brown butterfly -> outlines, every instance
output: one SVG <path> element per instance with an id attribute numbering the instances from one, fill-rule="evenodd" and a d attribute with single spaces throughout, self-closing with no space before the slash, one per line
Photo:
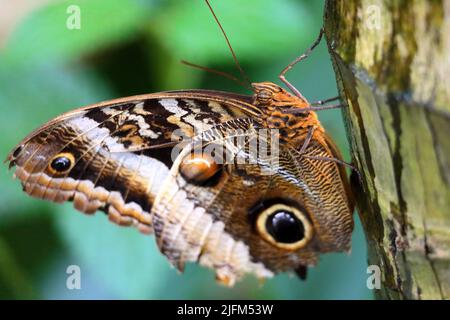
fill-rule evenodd
<path id="1" fill-rule="evenodd" d="M 278 272 L 295 270 L 304 278 L 307 267 L 315 264 L 321 252 L 349 251 L 353 226 L 352 212 L 354 206 L 340 153 L 318 120 L 316 110 L 334 107 L 329 100 L 311 104 L 285 79 L 285 73 L 310 53 L 320 41 L 323 31 L 310 49 L 284 69 L 280 77 L 293 94 L 270 82 L 252 83 L 252 96 L 210 90 L 183 90 L 136 96 L 103 102 L 66 113 L 52 120 L 33 132 L 19 143 L 7 157 L 11 167 L 16 166 L 15 176 L 19 178 L 26 194 L 56 202 L 73 201 L 76 210 L 90 214 L 102 209 L 113 223 L 126 226 L 134 225 L 144 233 L 154 233 L 160 250 L 181 271 L 186 262 L 197 262 L 216 271 L 217 280 L 230 286 L 247 272 L 266 279 Z M 277 148 L 261 155 L 252 153 L 249 146 L 275 142 Z M 242 71 L 226 36 L 223 32 L 238 67 Z M 211 146 L 216 152 L 205 152 Z M 262 138 L 261 132 L 271 132 Z M 226 153 L 229 161 L 223 161 Z"/>

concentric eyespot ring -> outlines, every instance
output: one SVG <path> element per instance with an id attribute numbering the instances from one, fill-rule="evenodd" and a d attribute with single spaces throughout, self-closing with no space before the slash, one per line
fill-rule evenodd
<path id="1" fill-rule="evenodd" d="M 204 184 L 206 183 L 215 177 L 217 173 L 221 170 L 222 166 L 218 164 L 215 158 L 209 154 L 204 152 L 198 153 L 191 153 L 185 156 L 180 165 L 179 169 L 181 174 L 188 182 L 196 184 Z"/>
<path id="2" fill-rule="evenodd" d="M 67 152 L 56 154 L 50 162 L 48 166 L 49 171 L 53 174 L 62 174 L 66 173 L 72 169 L 75 163 L 75 159 L 73 155 L 72 154 Z"/>
<path id="3" fill-rule="evenodd" d="M 305 213 L 295 207 L 280 203 L 272 205 L 260 212 L 256 219 L 256 229 L 261 237 L 268 242 L 281 249 L 292 251 L 297 250 L 303 247 L 312 239 L 313 233 L 313 228 Z"/>

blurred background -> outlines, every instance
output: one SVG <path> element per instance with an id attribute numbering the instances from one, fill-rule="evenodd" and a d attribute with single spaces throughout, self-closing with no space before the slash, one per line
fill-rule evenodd
<path id="1" fill-rule="evenodd" d="M 8 152 L 29 132 L 61 113 L 88 104 L 124 96 L 177 89 L 200 88 L 249 93 L 232 81 L 179 64 L 181 59 L 231 73 L 237 74 L 230 52 L 204 1 L 200 0 L 82 0 L 78 1 L 34 0 L 0 0 L 0 158 L 5 159 Z M 324 254 L 317 267 L 309 270 L 307 282 L 287 274 L 281 274 L 263 284 L 249 276 L 231 289 L 216 285 L 212 271 L 190 264 L 181 276 L 157 250 L 153 237 L 141 235 L 136 229 L 119 227 L 108 222 L 104 215 L 85 216 L 74 210 L 71 203 L 59 205 L 32 198 L 23 193 L 19 182 L 12 179 L 12 172 L 3 163 L 0 167 L 0 298 L 17 299 L 228 299 L 372 299 L 372 292 L 366 288 L 366 243 L 357 215 L 351 254 Z M 323 1 L 269 0 L 211 0 L 212 4 L 228 35 L 240 62 L 252 81 L 272 81 L 277 83 L 280 70 L 313 43 L 322 24 Z M 310 58 L 296 66 L 288 75 L 291 82 L 311 101 L 337 96 L 335 79 L 325 43 L 323 42 Z M 320 112 L 321 121 L 334 138 L 349 161 L 348 148 L 340 110 Z M 81 269 L 81 290 L 67 290 L 66 285 L 68 265 L 78 265 Z M 80 13 L 80 29 L 73 19 L 78 9 Z"/>

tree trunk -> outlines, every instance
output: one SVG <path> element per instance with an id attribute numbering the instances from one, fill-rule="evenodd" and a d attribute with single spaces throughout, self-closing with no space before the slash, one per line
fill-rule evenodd
<path id="1" fill-rule="evenodd" d="M 359 0 L 355 1 L 327 0 L 325 8 L 325 32 L 341 95 L 345 103 L 343 110 L 354 162 L 362 177 L 362 187 L 354 187 L 361 219 L 366 233 L 369 255 L 369 265 L 378 265 L 381 270 L 381 288 L 375 291 L 377 298 L 392 299 L 450 299 L 450 35 L 450 0 Z"/>

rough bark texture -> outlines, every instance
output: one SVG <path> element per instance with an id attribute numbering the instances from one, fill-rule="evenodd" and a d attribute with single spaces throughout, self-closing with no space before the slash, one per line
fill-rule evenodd
<path id="1" fill-rule="evenodd" d="M 325 9 L 325 31 L 341 94 L 346 102 L 344 113 L 354 161 L 362 176 L 363 186 L 355 189 L 361 218 L 366 234 L 369 252 L 369 264 L 380 266 L 382 274 L 382 286 L 376 293 L 377 298 L 398 299 L 450 299 L 450 15 L 450 0 L 355 0 L 328 0 Z"/>

